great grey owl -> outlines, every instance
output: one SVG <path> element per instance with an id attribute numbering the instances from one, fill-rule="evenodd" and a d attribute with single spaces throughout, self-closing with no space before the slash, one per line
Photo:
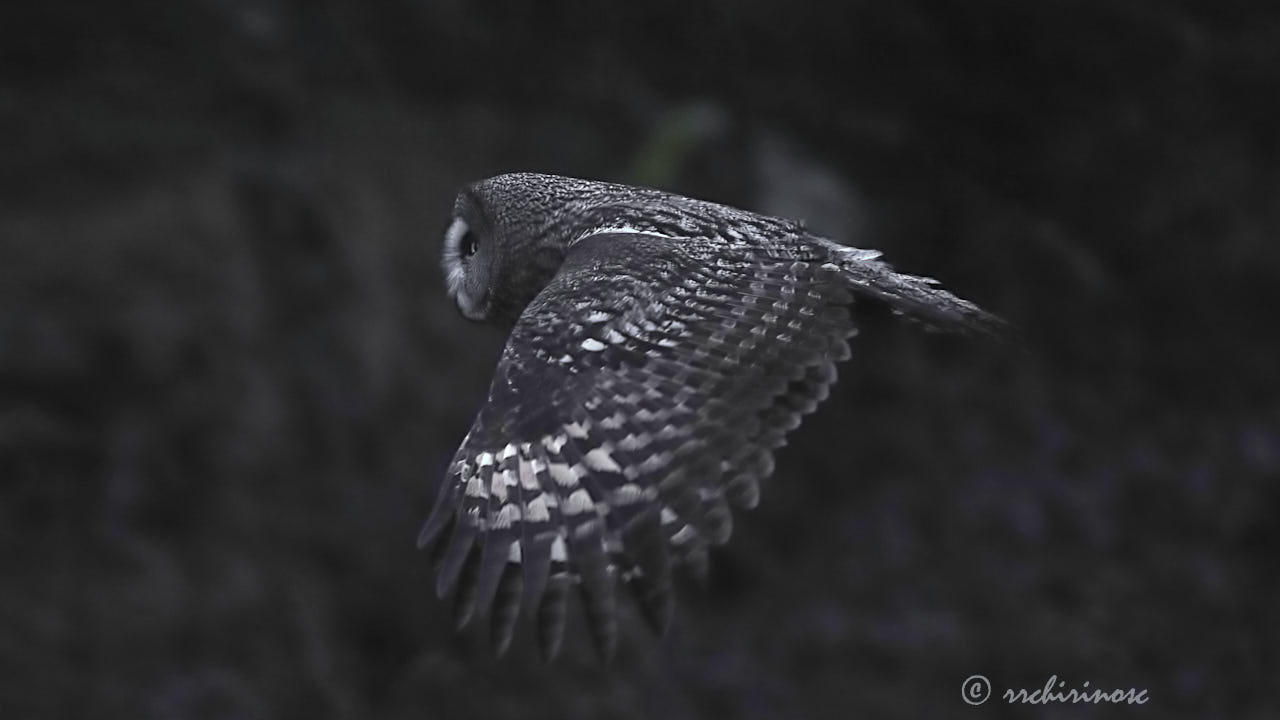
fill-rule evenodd
<path id="1" fill-rule="evenodd" d="M 846 340 L 855 333 L 849 308 L 858 294 L 875 298 L 933 327 L 999 334 L 1003 322 L 939 288 L 929 279 L 896 273 L 874 251 L 847 247 L 811 234 L 799 223 L 650 189 L 524 172 L 492 177 L 461 189 L 444 239 L 443 264 L 449 295 L 466 318 L 513 325 L 485 402 L 452 462 L 417 543 L 426 546 L 452 529 L 438 561 L 437 592 L 443 597 L 456 584 L 459 627 L 477 613 L 490 613 L 492 645 L 501 655 L 510 643 L 522 600 L 532 609 L 542 652 L 554 657 L 563 639 L 569 588 L 578 585 L 590 632 L 601 655 L 609 657 L 617 643 L 617 581 L 628 584 L 648 622 L 661 634 L 672 616 L 671 571 L 678 563 L 705 572 L 709 545 L 725 543 L 731 531 L 731 506 L 751 509 L 788 433 L 827 396 L 839 363 L 851 354 Z"/>

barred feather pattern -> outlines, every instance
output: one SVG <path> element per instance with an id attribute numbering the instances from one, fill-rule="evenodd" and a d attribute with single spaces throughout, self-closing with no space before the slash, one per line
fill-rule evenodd
<path id="1" fill-rule="evenodd" d="M 563 639 L 570 588 L 578 588 L 588 628 L 600 655 L 610 657 L 617 644 L 618 586 L 626 584 L 653 629 L 663 632 L 672 615 L 671 569 L 680 564 L 705 574 L 708 547 L 727 541 L 732 529 L 731 507 L 750 508 L 760 499 L 760 483 L 774 471 L 773 455 L 791 430 L 826 397 L 854 330 L 849 310 L 853 299 L 837 256 L 794 237 L 751 246 L 726 236 L 697 244 L 654 233 L 596 234 L 576 242 L 559 273 L 522 313 L 504 350 L 486 403 L 458 451 L 418 543 L 444 542 L 436 588 L 442 596 L 457 586 L 457 624 L 488 613 L 493 646 L 499 654 L 508 648 L 522 603 L 533 617 L 543 654 L 555 657 Z"/>

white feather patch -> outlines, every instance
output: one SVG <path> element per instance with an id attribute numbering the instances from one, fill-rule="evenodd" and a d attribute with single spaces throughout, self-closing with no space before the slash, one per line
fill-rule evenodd
<path id="1" fill-rule="evenodd" d="M 553 463 L 548 466 L 549 472 L 554 481 L 562 487 L 574 487 L 578 485 L 579 479 L 579 475 L 577 471 L 566 464 L 557 463 Z"/>
<path id="2" fill-rule="evenodd" d="M 566 515 L 574 516 L 588 511 L 594 509 L 594 504 L 589 494 L 585 489 L 579 488 L 569 495 L 564 506 L 564 511 Z"/>
<path id="3" fill-rule="evenodd" d="M 633 483 L 628 483 L 623 485 L 615 490 L 614 497 L 615 504 L 624 505 L 628 505 L 641 500 L 645 498 L 645 490 L 640 485 Z"/>
<path id="4" fill-rule="evenodd" d="M 558 535 L 552 540 L 550 551 L 551 561 L 558 562 L 564 563 L 567 559 L 567 550 L 563 536 Z"/>
<path id="5" fill-rule="evenodd" d="M 689 524 L 686 524 L 670 537 L 670 542 L 677 545 L 682 545 L 694 539 L 697 535 L 697 531 Z"/>
<path id="6" fill-rule="evenodd" d="M 505 529 L 510 527 L 516 522 L 520 521 L 520 514 L 519 507 L 513 504 L 508 504 L 503 506 L 493 521 L 493 529 Z"/>
<path id="7" fill-rule="evenodd" d="M 588 468 L 598 471 L 605 472 L 618 472 L 622 469 L 612 458 L 608 450 L 601 448 L 595 448 L 584 455 L 583 459 Z"/>
<path id="8" fill-rule="evenodd" d="M 524 487 L 529 487 L 536 484 L 533 467 L 534 462 L 529 456 L 530 450 L 529 443 L 521 443 L 519 450 L 519 454 L 513 479 L 514 483 Z"/>
<path id="9" fill-rule="evenodd" d="M 575 421 L 564 426 L 569 437 L 578 438 L 586 438 L 591 427 L 590 422 L 588 421 L 579 422 Z"/>
<path id="10" fill-rule="evenodd" d="M 532 522 L 545 522 L 550 519 L 546 496 L 540 494 L 527 504 L 527 519 Z"/>
<path id="11" fill-rule="evenodd" d="M 671 454 L 667 452 L 662 452 L 650 456 L 642 462 L 639 469 L 645 473 L 653 472 L 661 469 L 671 462 Z"/>
<path id="12" fill-rule="evenodd" d="M 624 235 L 643 235 L 666 239 L 676 239 L 676 238 L 650 230 L 623 224 L 614 224 L 616 225 L 605 226 L 593 229 L 586 232 L 579 236 L 569 243 L 570 247 L 587 238 L 599 235 L 613 234 Z"/>
<path id="13" fill-rule="evenodd" d="M 642 449 L 652 441 L 652 437 L 647 433 L 640 433 L 638 434 L 630 434 L 625 437 L 618 443 L 618 447 L 623 450 L 628 452 Z"/>

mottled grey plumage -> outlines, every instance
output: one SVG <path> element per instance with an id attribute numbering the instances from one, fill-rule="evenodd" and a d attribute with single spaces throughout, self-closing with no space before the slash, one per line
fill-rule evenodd
<path id="1" fill-rule="evenodd" d="M 873 296 L 910 317 L 939 328 L 999 334 L 1002 322 L 922 278 L 895 273 L 872 251 L 850 248 L 810 234 L 800 224 L 654 190 L 537 174 L 510 174 L 478 182 L 460 191 L 446 236 L 443 263 L 450 295 L 470 320 L 514 323 L 486 401 L 455 457 L 418 542 L 426 546 L 453 526 L 441 556 L 437 590 L 442 596 L 458 584 L 458 624 L 463 625 L 478 612 L 491 612 L 493 645 L 502 654 L 510 641 L 522 599 L 535 609 L 540 643 L 546 655 L 555 656 L 563 635 L 568 589 L 578 585 L 591 632 L 603 656 L 616 646 L 616 589 L 619 579 L 631 587 L 648 621 L 661 633 L 672 615 L 670 570 L 675 563 L 705 570 L 708 545 L 726 542 L 731 530 L 730 506 L 753 507 L 787 434 L 826 397 L 854 331 L 849 309 L 855 295 Z"/>

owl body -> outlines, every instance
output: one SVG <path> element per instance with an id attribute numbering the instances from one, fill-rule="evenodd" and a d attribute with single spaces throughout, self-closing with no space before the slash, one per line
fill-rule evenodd
<path id="1" fill-rule="evenodd" d="M 419 539 L 420 546 L 444 537 L 437 587 L 441 595 L 458 586 L 458 624 L 466 624 L 477 611 L 490 612 L 495 648 L 507 649 L 521 604 L 531 609 L 544 653 L 555 655 L 563 635 L 568 591 L 577 586 L 596 647 L 608 657 L 617 639 L 617 587 L 627 584 L 651 626 L 661 632 L 672 616 L 671 573 L 675 565 L 705 571 L 708 547 L 728 540 L 732 507 L 753 507 L 787 434 L 826 397 L 855 331 L 849 310 L 856 294 L 876 297 L 896 310 L 936 327 L 996 334 L 1001 322 L 922 278 L 895 273 L 872 251 L 849 248 L 810 234 L 798 223 L 654 190 L 545 175 L 515 174 L 494 177 L 462 189 L 446 234 L 443 262 L 449 293 L 466 318 L 513 325 L 485 403 L 455 457 Z"/>

